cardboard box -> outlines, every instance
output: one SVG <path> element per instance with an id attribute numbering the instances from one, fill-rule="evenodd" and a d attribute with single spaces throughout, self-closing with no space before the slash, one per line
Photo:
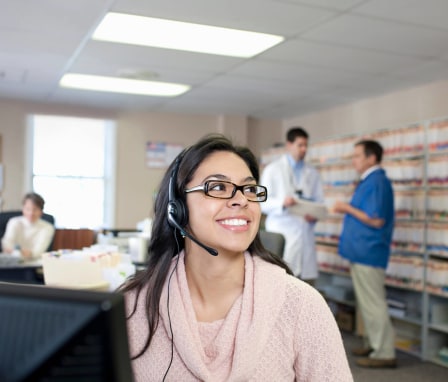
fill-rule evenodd
<path id="1" fill-rule="evenodd" d="M 430 314 L 430 319 L 431 323 L 436 324 L 440 324 L 444 325 L 448 324 L 448 303 L 441 303 L 443 302 L 438 303 L 434 302 L 435 303 L 431 304 L 430 310 L 431 316 Z"/>
<path id="2" fill-rule="evenodd" d="M 135 273 L 135 266 L 130 261 L 130 256 L 125 254 L 86 250 L 80 251 L 67 251 L 63 253 L 55 252 L 43 254 L 42 259 L 44 281 L 46 285 L 57 287 L 95 290 L 112 291 L 116 289 L 129 276 Z"/>
<path id="3" fill-rule="evenodd" d="M 359 336 L 363 337 L 365 333 L 363 321 L 362 316 L 359 309 L 357 309 L 356 312 L 356 334 Z"/>
<path id="4" fill-rule="evenodd" d="M 355 327 L 355 315 L 354 311 L 349 310 L 340 308 L 336 313 L 336 321 L 340 329 L 345 331 L 352 332 L 354 331 Z"/>

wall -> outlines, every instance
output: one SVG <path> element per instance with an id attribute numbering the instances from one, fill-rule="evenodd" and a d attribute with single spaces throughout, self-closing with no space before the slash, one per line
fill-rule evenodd
<path id="1" fill-rule="evenodd" d="M 115 215 L 118 226 L 122 228 L 134 227 L 137 222 L 152 214 L 154 197 L 165 170 L 149 169 L 145 164 L 145 143 L 149 141 L 160 141 L 181 144 L 188 147 L 204 135 L 213 132 L 221 133 L 231 138 L 235 143 L 249 146 L 255 150 L 249 143 L 249 130 L 256 135 L 253 130 L 260 130 L 259 136 L 264 136 L 261 145 L 269 148 L 271 135 L 262 134 L 267 129 L 273 130 L 279 133 L 281 129 L 280 121 L 273 123 L 256 120 L 249 123 L 247 117 L 227 116 L 184 115 L 149 113 L 127 113 L 119 116 L 117 120 L 117 159 Z"/>
<path id="2" fill-rule="evenodd" d="M 20 209 L 23 194 L 28 192 L 29 180 L 27 176 L 26 151 L 26 137 L 27 115 L 35 113 L 80 116 L 115 120 L 117 125 L 117 161 L 115 177 L 116 184 L 115 203 L 115 228 L 132 228 L 152 212 L 153 196 L 163 175 L 163 170 L 149 169 L 145 162 L 145 142 L 150 141 L 163 141 L 188 146 L 207 133 L 220 132 L 230 137 L 237 143 L 250 145 L 249 137 L 256 137 L 256 149 L 269 147 L 273 135 L 281 130 L 281 121 L 269 121 L 249 120 L 245 117 L 233 116 L 183 115 L 135 112 L 121 113 L 106 110 L 8 100 L 0 100 L 0 134 L 2 138 L 2 161 L 4 165 L 4 188 L 1 194 L 4 201 L 2 210 Z"/>
<path id="3" fill-rule="evenodd" d="M 276 142 L 283 142 L 285 132 L 290 126 L 301 125 L 310 132 L 311 142 L 357 131 L 369 131 L 381 128 L 401 126 L 424 119 L 448 116 L 448 80 L 364 100 L 317 113 L 289 119 L 282 121 L 257 119 L 233 116 L 211 116 L 146 113 L 116 113 L 109 110 L 105 110 L 7 100 L 0 100 L 0 134 L 2 138 L 2 158 L 4 169 L 3 209 L 13 209 L 20 208 L 22 195 L 27 192 L 26 167 L 26 147 L 25 138 L 27 115 L 34 113 L 69 115 L 113 119 L 117 120 L 117 144 L 116 197 L 115 206 L 116 226 L 121 228 L 134 227 L 137 222 L 149 215 L 152 210 L 153 195 L 164 171 L 148 169 L 145 164 L 145 142 L 151 140 L 158 140 L 189 145 L 205 134 L 211 132 L 221 132 L 231 137 L 240 144 L 247 144 L 257 155 Z"/>
<path id="4" fill-rule="evenodd" d="M 441 81 L 369 99 L 364 100 L 317 113 L 294 118 L 283 121 L 283 130 L 294 124 L 303 125 L 311 134 L 312 140 L 321 140 L 329 137 L 342 135 L 356 132 L 373 131 L 373 130 L 403 126 L 427 119 L 448 117 L 448 81 Z"/>
<path id="5" fill-rule="evenodd" d="M 120 115 L 117 120 L 117 161 L 116 184 L 116 199 L 115 214 L 117 225 L 121 228 L 130 228 L 135 227 L 136 223 L 147 217 L 152 213 L 153 205 L 153 198 L 164 173 L 164 170 L 147 168 L 145 160 L 145 144 L 149 141 L 158 141 L 179 144 L 187 146 L 193 143 L 205 134 L 218 131 L 219 118 L 212 116 L 189 116 L 147 113 L 131 113 L 133 114 Z"/>
<path id="6" fill-rule="evenodd" d="M 248 123 L 248 146 L 252 149 L 255 154 L 259 156 L 264 150 L 270 147 L 274 144 L 279 142 L 284 143 L 284 135 L 282 131 L 282 124 L 280 120 L 260 120 L 252 118 L 249 118 Z"/>
<path id="7" fill-rule="evenodd" d="M 21 195 L 23 190 L 25 159 L 24 151 L 25 143 L 24 129 L 22 127 L 26 122 L 25 117 L 21 111 L 19 105 L 7 103 L 0 103 L 0 133 L 2 137 L 2 153 L 3 175 L 3 189 L 1 194 L 2 200 L 1 209 L 12 209 L 20 205 L 18 202 L 16 195 Z"/>

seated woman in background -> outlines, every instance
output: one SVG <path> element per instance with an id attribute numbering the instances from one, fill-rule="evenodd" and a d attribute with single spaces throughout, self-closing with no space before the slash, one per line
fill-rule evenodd
<path id="1" fill-rule="evenodd" d="M 55 230 L 53 225 L 41 219 L 43 212 L 44 204 L 44 200 L 38 193 L 29 193 L 24 196 L 22 204 L 22 216 L 14 217 L 8 220 L 5 233 L 2 239 L 2 244 L 3 252 L 12 254 L 15 250 L 19 251 L 22 257 L 27 260 L 39 258 L 48 248 L 54 235 Z"/>
<path id="2" fill-rule="evenodd" d="M 322 296 L 314 288 L 293 276 L 281 259 L 264 249 L 258 235 L 261 214 L 260 203 L 267 199 L 267 189 L 258 184 L 259 172 L 257 160 L 247 148 L 235 146 L 222 135 L 212 135 L 204 138 L 180 154 L 165 174 L 155 201 L 154 222 L 148 252 L 147 268 L 129 279 L 121 288 L 125 295 L 128 314 L 128 331 L 135 381 L 300 381 L 330 382 L 353 381 L 340 334 L 333 316 Z"/>

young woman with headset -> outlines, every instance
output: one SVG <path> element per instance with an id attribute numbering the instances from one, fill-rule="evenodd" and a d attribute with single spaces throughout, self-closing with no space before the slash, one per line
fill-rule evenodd
<path id="1" fill-rule="evenodd" d="M 263 248 L 258 235 L 261 213 L 260 205 L 268 196 L 266 188 L 258 184 L 259 172 L 257 160 L 247 148 L 235 146 L 223 135 L 210 135 L 183 151 L 170 166 L 163 179 L 156 199 L 153 228 L 148 251 L 147 268 L 127 281 L 122 288 L 126 298 L 128 314 L 128 331 L 135 381 L 319 381 L 353 381 L 339 331 L 327 304 L 316 290 L 293 276 L 283 261 Z"/>

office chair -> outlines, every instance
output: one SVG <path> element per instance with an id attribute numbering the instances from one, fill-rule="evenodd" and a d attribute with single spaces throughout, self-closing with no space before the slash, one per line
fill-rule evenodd
<path id="1" fill-rule="evenodd" d="M 6 229 L 7 224 L 9 220 L 13 217 L 19 216 L 23 215 L 21 210 L 14 210 L 12 211 L 8 211 L 0 212 L 0 252 L 2 251 L 1 242 L 1 238 L 4 236 Z M 55 220 L 53 216 L 45 213 L 43 213 L 42 218 L 44 220 L 48 222 L 53 225 L 55 224 Z M 51 250 L 53 244 L 54 236 L 53 239 L 49 246 L 48 250 Z"/>
<path id="2" fill-rule="evenodd" d="M 264 231 L 266 230 L 260 230 L 259 233 L 260 238 L 263 245 L 268 251 L 282 258 L 285 245 L 285 239 L 283 235 L 279 233 Z"/>

